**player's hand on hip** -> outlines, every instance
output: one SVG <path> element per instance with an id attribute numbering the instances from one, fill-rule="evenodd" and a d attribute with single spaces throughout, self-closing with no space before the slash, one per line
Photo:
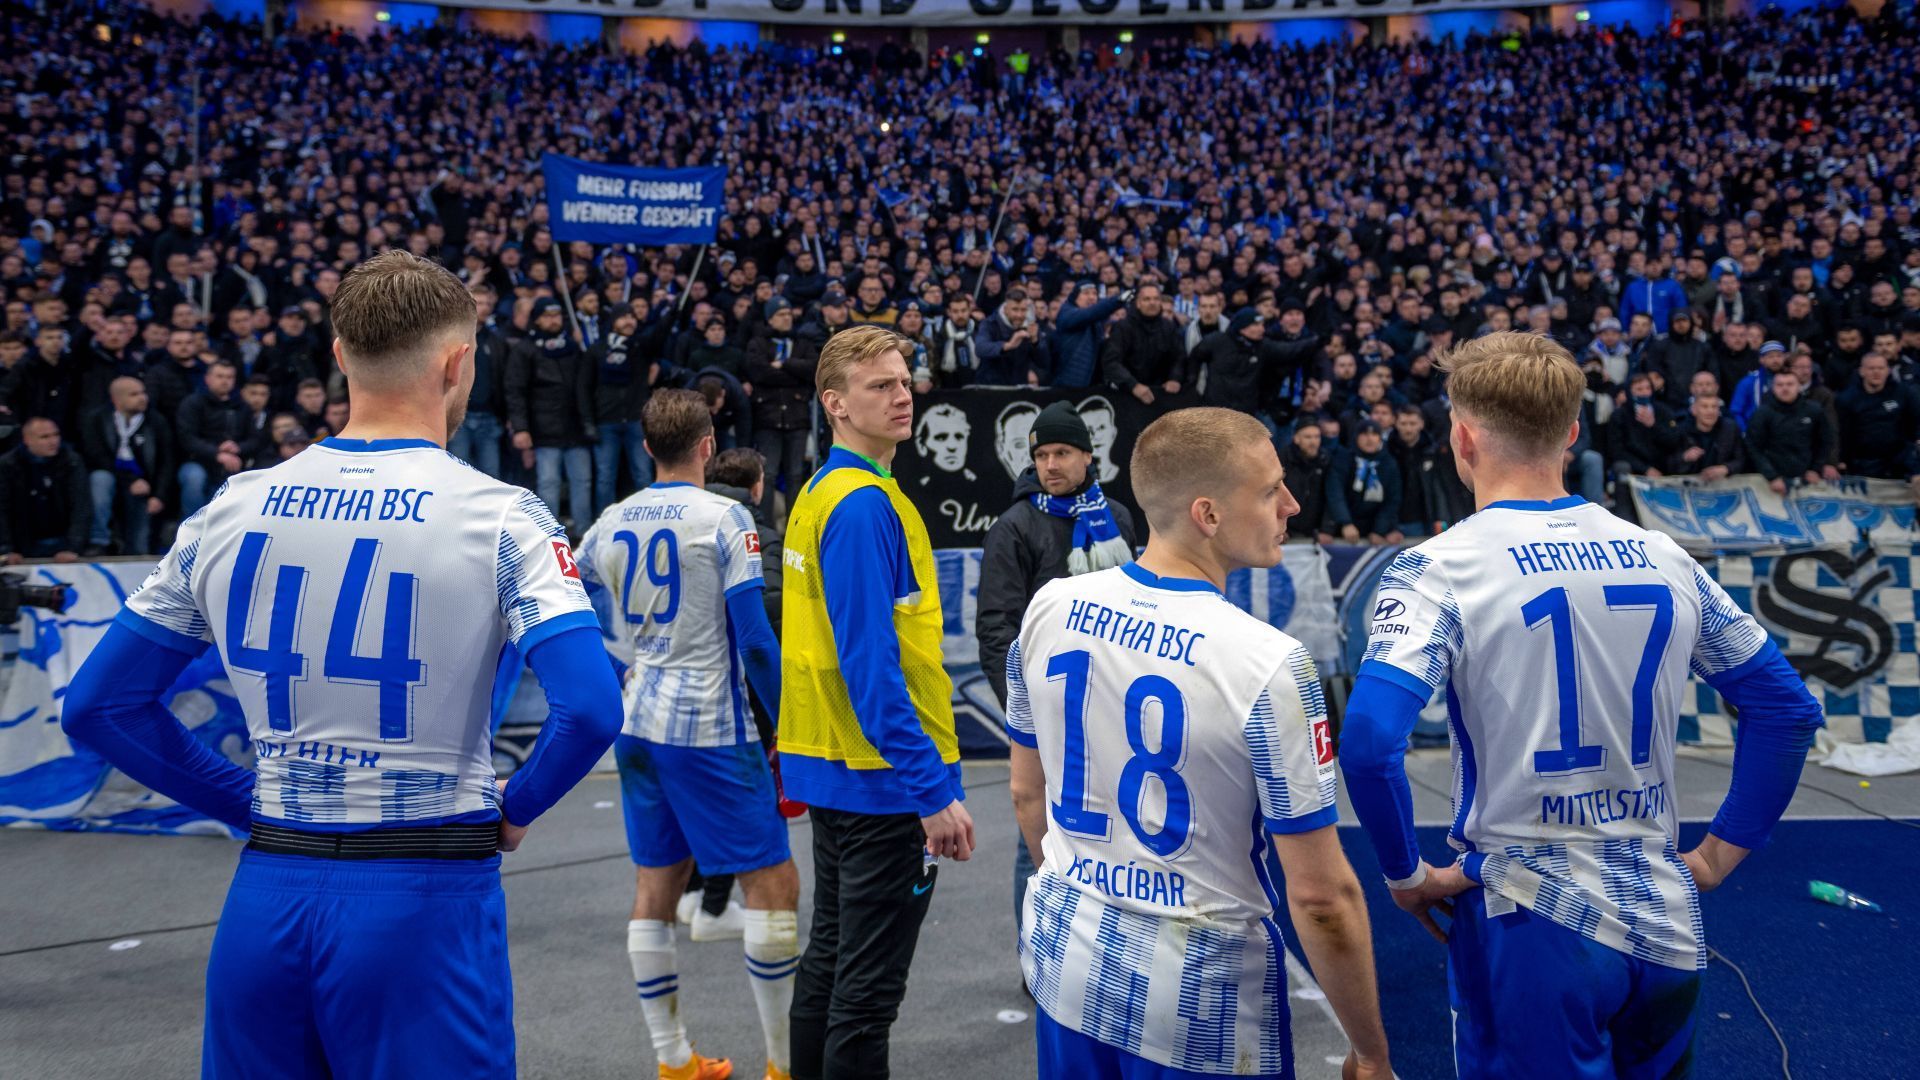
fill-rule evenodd
<path id="1" fill-rule="evenodd" d="M 936 858 L 950 858 L 957 861 L 968 861 L 975 846 L 973 822 L 968 812 L 958 799 L 937 813 L 921 819 L 926 838 L 926 850 Z"/>
<path id="2" fill-rule="evenodd" d="M 1707 840 L 1703 840 L 1695 849 L 1681 853 L 1681 858 L 1688 868 L 1698 891 L 1704 893 L 1712 891 L 1722 884 L 1732 869 L 1732 865 L 1720 866 L 1709 856 Z M 1728 861 L 1737 865 L 1738 858 Z"/>
<path id="3" fill-rule="evenodd" d="M 1444 943 L 1447 939 L 1447 931 L 1433 918 L 1433 911 L 1437 909 L 1451 920 L 1455 911 L 1451 898 L 1478 885 L 1456 865 L 1433 867 L 1423 863 L 1427 870 L 1426 879 L 1419 885 L 1410 889 L 1391 890 L 1392 898 L 1401 909 L 1415 916 L 1435 939 Z"/>
<path id="4" fill-rule="evenodd" d="M 500 835 L 498 849 L 503 852 L 511 852 L 516 850 L 527 834 L 530 826 L 518 826 L 511 824 L 505 815 L 503 807 L 500 825 Z M 503 795 L 508 783 L 508 779 L 502 778 L 496 781 Z"/>

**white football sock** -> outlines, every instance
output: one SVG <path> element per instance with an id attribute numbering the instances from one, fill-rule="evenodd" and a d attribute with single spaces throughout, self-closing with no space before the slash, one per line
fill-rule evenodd
<path id="1" fill-rule="evenodd" d="M 660 1063 L 671 1068 L 684 1065 L 691 1059 L 693 1051 L 678 1009 L 678 988 L 673 925 L 659 920 L 631 920 L 628 929 L 627 948 L 644 1018 Z"/>
<path id="2" fill-rule="evenodd" d="M 796 912 L 791 910 L 766 911 L 748 909 L 745 913 L 744 946 L 746 967 L 765 1037 L 768 1063 L 783 1072 L 791 1071 L 789 1017 L 800 954 Z"/>

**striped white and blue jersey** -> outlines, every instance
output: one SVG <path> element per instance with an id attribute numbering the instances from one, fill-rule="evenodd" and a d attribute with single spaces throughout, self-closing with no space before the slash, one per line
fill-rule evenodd
<path id="1" fill-rule="evenodd" d="M 1284 948 L 1272 915 L 1280 900 L 1269 867 L 1270 835 L 1310 831 L 1336 822 L 1334 756 L 1325 703 L 1311 657 L 1297 641 L 1237 609 L 1206 582 L 1157 577 L 1136 564 L 1050 582 L 1033 599 L 1008 658 L 1009 737 L 1038 751 L 1045 772 L 1049 814 L 1042 866 L 1029 884 L 1021 954 L 1029 986 L 1049 1018 L 1149 1062 L 1202 1073 L 1279 1073 L 1290 1056 Z"/>
<path id="2" fill-rule="evenodd" d="M 1516 903 L 1585 937 L 1652 963 L 1689 970 L 1705 966 L 1698 895 L 1677 851 L 1673 785 L 1675 732 L 1689 668 L 1703 676 L 1728 674 L 1760 661 L 1768 637 L 1670 537 L 1637 527 L 1575 496 L 1553 501 L 1494 503 L 1454 528 L 1398 556 L 1381 578 L 1361 674 L 1384 678 L 1427 698 L 1444 695 L 1451 723 L 1455 811 L 1447 839 L 1489 891 L 1489 913 Z"/>
<path id="3" fill-rule="evenodd" d="M 211 640 L 219 649 L 257 754 L 253 817 L 314 832 L 496 820 L 500 804 L 492 758 L 490 709 L 496 666 L 507 641 L 524 653 L 556 633 L 595 623 L 562 529 L 535 495 L 482 474 L 426 440 L 330 440 L 270 469 L 234 475 L 203 509 L 182 523 L 173 546 L 126 606 L 147 634 L 167 634 L 187 653 Z"/>
<path id="4" fill-rule="evenodd" d="M 740 591 L 765 587 L 758 530 L 747 506 L 690 484 L 672 483 L 649 486 L 606 510 L 583 538 L 576 554 L 588 587 L 610 592 L 614 631 L 632 651 L 632 670 L 626 684 L 624 734 L 660 744 L 690 747 L 730 746 L 759 741 L 746 698 L 745 673 L 726 601 Z"/>

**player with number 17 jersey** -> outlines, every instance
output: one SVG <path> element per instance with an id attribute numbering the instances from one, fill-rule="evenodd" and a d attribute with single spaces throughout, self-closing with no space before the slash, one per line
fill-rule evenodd
<path id="1" fill-rule="evenodd" d="M 1008 732 L 1020 745 L 1037 749 L 1045 772 L 1049 820 L 1023 918 L 1022 963 L 1036 1003 L 1054 1023 L 1143 1060 L 1191 1073 L 1292 1075 L 1283 937 L 1272 917 L 1281 897 L 1269 869 L 1268 837 L 1322 829 L 1336 820 L 1334 758 L 1326 706 L 1313 662 L 1300 643 L 1236 608 L 1207 581 L 1158 576 L 1136 564 L 1050 582 L 1035 596 L 1008 659 Z"/>
<path id="2" fill-rule="evenodd" d="M 1447 837 L 1471 877 L 1486 883 L 1490 913 L 1518 905 L 1602 945 L 1663 966 L 1692 972 L 1706 965 L 1698 901 L 1676 845 L 1673 747 L 1688 664 L 1705 676 L 1728 674 L 1760 656 L 1768 637 L 1670 537 L 1640 528 L 1577 496 L 1553 500 L 1495 502 L 1444 534 L 1398 556 L 1381 578 L 1361 672 L 1446 701 L 1453 735 L 1455 817 Z M 1520 768 L 1498 767 L 1518 756 Z"/>

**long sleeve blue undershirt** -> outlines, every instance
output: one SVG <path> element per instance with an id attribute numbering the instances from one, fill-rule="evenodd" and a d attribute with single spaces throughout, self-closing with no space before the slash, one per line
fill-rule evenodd
<path id="1" fill-rule="evenodd" d="M 531 823 L 582 780 L 603 756 L 621 730 L 624 715 L 619 685 L 609 666 L 602 661 L 604 651 L 597 628 L 583 625 L 569 628 L 538 643 L 525 656 L 546 695 L 550 709 L 532 753 L 510 779 L 503 795 L 503 811 L 508 822 L 520 827 Z"/>
<path id="2" fill-rule="evenodd" d="M 778 717 L 779 709 L 781 660 L 778 641 L 766 612 L 763 581 L 755 580 L 735 587 L 726 597 L 726 609 L 735 647 L 739 650 L 748 682 L 770 715 Z"/>
<path id="3" fill-rule="evenodd" d="M 1769 643 L 1747 662 L 1707 680 L 1740 714 L 1732 783 L 1709 831 L 1724 841 L 1749 849 L 1762 847 L 1794 794 L 1815 729 L 1821 724 L 1821 709 L 1777 647 Z M 1405 748 L 1425 701 L 1396 681 L 1362 669 L 1348 703 L 1341 734 L 1340 758 L 1355 812 L 1373 842 L 1386 877 L 1395 880 L 1411 877 L 1419 866 L 1411 792 L 1404 768 Z"/>
<path id="4" fill-rule="evenodd" d="M 179 803 L 239 830 L 249 830 L 255 775 L 199 741 L 160 701 L 182 671 L 207 647 L 123 610 L 74 676 L 63 703 L 61 724 L 66 735 L 90 748 L 135 781 Z"/>
<path id="5" fill-rule="evenodd" d="M 254 774 L 201 743 L 159 700 L 202 647 L 131 612 L 123 611 L 74 677 L 63 706 L 62 729 L 135 780 L 170 799 L 243 831 L 250 828 Z M 532 753 L 509 783 L 502 801 L 507 819 L 515 825 L 528 825 L 588 773 L 617 735 L 621 719 L 619 688 L 607 666 L 599 661 L 601 649 L 597 630 L 577 625 L 539 641 L 526 657 L 547 693 L 551 712 Z"/>

